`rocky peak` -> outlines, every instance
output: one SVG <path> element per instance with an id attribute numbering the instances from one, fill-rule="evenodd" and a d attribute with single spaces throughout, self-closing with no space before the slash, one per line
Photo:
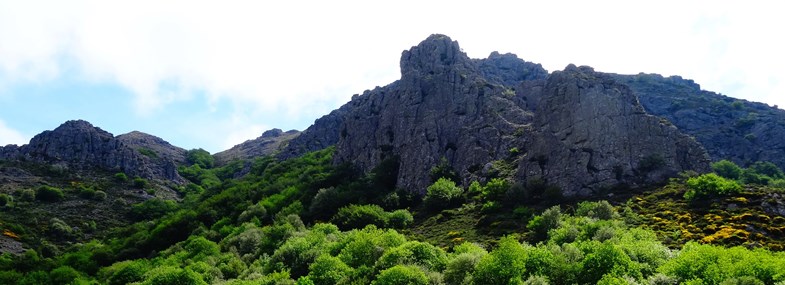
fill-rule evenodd
<path id="1" fill-rule="evenodd" d="M 445 73 L 445 70 L 453 68 L 457 66 L 463 68 L 475 68 L 473 63 L 468 57 L 460 48 L 457 42 L 452 40 L 446 35 L 435 34 L 430 36 L 419 44 L 402 53 L 400 64 L 402 76 L 403 80 L 414 77 L 418 78 L 422 76 Z"/>
<path id="2" fill-rule="evenodd" d="M 182 148 L 171 145 L 170 143 L 159 137 L 142 132 L 137 131 L 133 131 L 129 133 L 120 135 L 116 137 L 117 140 L 126 146 L 130 147 L 147 156 L 153 158 L 158 158 L 169 159 L 173 161 L 177 164 L 184 164 L 186 161 L 186 150 Z"/>
<path id="3" fill-rule="evenodd" d="M 175 162 L 170 158 L 163 158 L 155 159 L 141 153 L 123 142 L 124 141 L 134 142 L 143 141 L 149 136 L 153 142 L 161 139 L 147 135 L 133 134 L 123 139 L 116 138 L 111 134 L 83 120 L 66 121 L 54 130 L 42 132 L 31 139 L 29 144 L 16 148 L 12 155 L 3 155 L 3 159 L 22 159 L 47 163 L 63 163 L 74 169 L 86 169 L 94 167 L 100 167 L 113 171 L 121 171 L 133 176 L 138 176 L 150 179 L 157 179 L 173 181 L 179 183 L 185 181 L 177 174 Z M 148 142 L 148 147 L 156 144 Z M 172 146 L 162 140 L 165 145 Z"/>
<path id="4" fill-rule="evenodd" d="M 588 67 L 569 66 L 563 71 L 549 75 L 541 66 L 518 59 L 516 55 L 494 53 L 487 59 L 471 60 L 460 49 L 458 43 L 443 35 L 433 35 L 401 55 L 401 80 L 352 97 L 351 101 L 332 113 L 319 119 L 291 143 L 283 153 L 287 157 L 326 147 L 336 142 L 335 163 L 350 163 L 364 171 L 369 171 L 383 161 L 394 157 L 399 164 L 397 187 L 422 194 L 430 183 L 429 171 L 444 159 L 462 177 L 463 183 L 501 176 L 520 184 L 532 179 L 540 179 L 560 186 L 565 195 L 587 195 L 618 184 L 638 185 L 645 182 L 659 181 L 681 170 L 707 171 L 708 161 L 705 151 L 694 141 L 663 120 L 646 114 L 629 88 Z"/>
<path id="5" fill-rule="evenodd" d="M 281 136 L 283 133 L 283 131 L 281 129 L 275 128 L 274 129 L 268 130 L 262 133 L 261 139 L 262 138 L 272 138 Z"/>
<path id="6" fill-rule="evenodd" d="M 490 54 L 488 58 L 477 60 L 480 70 L 485 78 L 494 83 L 516 88 L 522 81 L 536 80 L 540 80 L 544 79 L 548 76 L 548 72 L 539 64 L 525 61 L 517 57 L 517 55 L 510 53 L 501 54 L 495 51 Z"/>

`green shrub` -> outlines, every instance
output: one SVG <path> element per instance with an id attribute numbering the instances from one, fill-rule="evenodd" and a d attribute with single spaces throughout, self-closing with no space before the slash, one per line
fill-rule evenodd
<path id="1" fill-rule="evenodd" d="M 148 186 L 148 181 L 145 179 L 140 177 L 135 177 L 133 180 L 133 185 L 135 188 L 142 189 Z"/>
<path id="2" fill-rule="evenodd" d="M 199 148 L 200 149 L 194 149 L 187 151 L 186 156 L 187 162 L 193 165 L 197 165 L 204 169 L 208 169 L 214 167 L 214 159 L 212 155 L 207 151 L 203 149 Z"/>
<path id="3" fill-rule="evenodd" d="M 629 258 L 622 249 L 611 243 L 607 242 L 598 245 L 594 245 L 594 251 L 586 255 L 582 262 L 583 266 L 583 270 L 581 276 L 585 284 L 596 284 L 607 274 L 614 276 L 622 276 L 641 277 L 638 265 Z M 612 282 L 606 284 L 616 284 Z"/>
<path id="4" fill-rule="evenodd" d="M 498 178 L 494 178 L 489 181 L 486 184 L 483 188 L 482 194 L 483 198 L 488 200 L 499 201 L 504 198 L 505 195 L 510 188 L 509 183 L 504 179 Z"/>
<path id="5" fill-rule="evenodd" d="M 688 189 L 684 196 L 684 198 L 691 201 L 692 199 L 716 195 L 725 195 L 742 192 L 743 187 L 734 181 L 724 178 L 713 173 L 709 173 L 695 177 L 689 178 L 686 183 Z"/>
<path id="6" fill-rule="evenodd" d="M 457 186 L 453 181 L 446 178 L 440 178 L 427 188 L 427 192 L 425 196 L 424 202 L 429 208 L 438 210 L 451 207 L 459 204 L 463 193 L 463 189 Z"/>
<path id="7" fill-rule="evenodd" d="M 378 205 L 371 204 L 369 205 L 350 205 L 339 209 L 337 213 L 332 219 L 331 221 L 342 229 L 345 230 L 362 228 L 368 225 L 374 225 L 378 227 L 385 227 L 387 223 L 387 213 Z"/>
<path id="8" fill-rule="evenodd" d="M 79 196 L 85 199 L 93 199 L 94 196 L 96 192 L 94 189 L 87 187 L 82 186 L 82 187 L 79 188 Z"/>
<path id="9" fill-rule="evenodd" d="M 64 197 L 62 190 L 49 186 L 44 185 L 37 188 L 35 195 L 35 199 L 38 200 L 48 202 L 54 202 L 62 200 Z"/>
<path id="10" fill-rule="evenodd" d="M 765 285 L 765 283 L 758 279 L 754 277 L 748 276 L 744 276 L 742 277 L 730 278 L 720 283 L 720 285 Z"/>
<path id="11" fill-rule="evenodd" d="M 397 265 L 393 267 L 382 271 L 377 276 L 376 280 L 370 283 L 374 285 L 398 285 L 402 284 L 413 285 L 429 285 L 429 280 L 425 273 L 417 267 L 408 265 Z"/>
<path id="12" fill-rule="evenodd" d="M 731 161 L 725 160 L 721 160 L 716 162 L 711 165 L 714 172 L 723 177 L 734 180 L 740 180 L 743 169 Z"/>
<path id="13" fill-rule="evenodd" d="M 92 198 L 92 199 L 98 201 L 102 201 L 106 200 L 107 196 L 107 193 L 103 191 L 98 190 L 97 192 L 96 190 Z"/>
<path id="14" fill-rule="evenodd" d="M 764 175 L 769 177 L 773 179 L 785 179 L 785 175 L 781 169 L 776 165 L 770 162 L 758 161 L 753 164 L 748 168 L 758 174 Z"/>
<path id="15" fill-rule="evenodd" d="M 513 237 L 509 236 L 500 239 L 498 247 L 479 261 L 473 276 L 473 280 L 475 284 L 501 285 L 512 284 L 517 281 L 521 281 L 522 276 L 526 276 L 526 262 L 527 254 L 522 245 Z"/>
<path id="16" fill-rule="evenodd" d="M 151 198 L 141 203 L 135 204 L 131 207 L 131 213 L 133 217 L 139 220 L 149 220 L 157 218 L 162 217 L 168 213 L 176 211 L 178 209 L 178 205 L 175 201 L 158 198 Z"/>
<path id="17" fill-rule="evenodd" d="M 77 279 L 81 276 L 79 272 L 69 266 L 62 266 L 52 270 L 49 274 L 49 279 L 52 284 L 71 284 L 71 282 Z"/>
<path id="18" fill-rule="evenodd" d="M 329 285 L 338 284 L 338 281 L 350 275 L 352 269 L 338 258 L 326 254 L 320 256 L 310 265 L 309 270 L 310 272 L 308 276 L 310 280 L 312 280 L 314 285 Z"/>
<path id="19" fill-rule="evenodd" d="M 446 159 L 445 157 L 442 157 L 439 163 L 430 170 L 430 177 L 432 182 L 435 182 L 443 178 L 454 182 L 455 183 L 460 183 L 460 178 L 453 168 Z"/>
<path id="20" fill-rule="evenodd" d="M 381 270 L 392 267 L 399 264 L 404 264 L 417 265 L 431 271 L 443 271 L 447 263 L 447 255 L 443 250 L 430 244 L 416 241 L 409 241 L 397 247 L 390 249 L 382 255 L 376 263 L 376 267 Z"/>
<path id="21" fill-rule="evenodd" d="M 413 223 L 414 219 L 411 213 L 407 210 L 403 209 L 399 209 L 389 213 L 388 218 L 388 226 L 397 229 L 404 229 L 408 227 Z"/>
<path id="22" fill-rule="evenodd" d="M 561 223 L 561 210 L 559 206 L 554 206 L 548 209 L 547 209 L 540 215 L 535 217 L 527 223 L 527 228 L 533 231 L 538 239 L 543 240 L 548 236 L 548 231 L 559 227 Z"/>
<path id="23" fill-rule="evenodd" d="M 115 181 L 116 180 L 120 182 L 127 182 L 128 180 L 128 178 L 126 174 L 121 172 L 114 174 Z"/>
<path id="24" fill-rule="evenodd" d="M 155 268 L 147 273 L 144 282 L 140 283 L 143 285 L 196 285 L 207 284 L 198 273 L 191 270 L 168 266 L 164 266 Z"/>
<path id="25" fill-rule="evenodd" d="M 469 243 L 465 243 L 455 247 L 455 252 L 456 256 L 449 261 L 444 272 L 444 281 L 448 284 L 469 284 L 476 267 L 479 262 L 487 252 L 481 248 Z"/>
<path id="26" fill-rule="evenodd" d="M 614 207 L 607 201 L 604 200 L 596 202 L 584 201 L 579 203 L 575 213 L 578 216 L 584 216 L 604 220 L 610 220 L 619 217 L 619 216 Z"/>
<path id="27" fill-rule="evenodd" d="M 31 202 L 35 200 L 36 198 L 36 190 L 30 189 L 25 189 L 21 191 L 20 198 L 23 201 Z"/>
<path id="28" fill-rule="evenodd" d="M 6 206 L 9 205 L 13 201 L 13 197 L 9 195 L 4 193 L 0 193 L 0 207 Z"/>

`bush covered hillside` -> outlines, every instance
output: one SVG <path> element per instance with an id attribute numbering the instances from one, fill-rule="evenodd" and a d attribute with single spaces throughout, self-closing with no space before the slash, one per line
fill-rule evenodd
<path id="1" fill-rule="evenodd" d="M 715 172 L 701 175 L 686 173 L 663 186 L 626 195 L 604 196 L 605 200 L 576 201 L 561 197 L 553 187 L 533 180 L 523 185 L 499 177 L 462 185 L 451 179 L 449 168 L 434 168 L 431 184 L 423 197 L 396 189 L 397 157 L 389 157 L 366 176 L 345 165 L 332 165 L 333 147 L 284 161 L 266 157 L 214 166 L 210 155 L 199 151 L 189 151 L 188 162 L 178 170 L 191 183 L 176 188 L 177 200 L 154 198 L 154 182 L 132 179 L 120 174 L 95 174 L 91 184 L 63 172 L 61 181 L 73 180 L 75 187 L 44 186 L 1 195 L 4 238 L 24 242 L 25 251 L 0 255 L 0 284 L 571 284 L 783 284 L 785 280 L 785 218 L 776 212 L 783 208 L 783 172 L 769 163 L 755 163 L 745 170 L 726 160 L 713 164 Z M 111 228 L 96 229 L 102 234 L 88 234 L 98 221 L 77 226 L 73 220 L 37 213 L 38 224 L 26 222 L 17 213 L 38 206 L 86 200 L 106 204 L 107 194 L 116 194 L 115 187 L 137 188 L 144 196 L 117 210 L 124 213 Z"/>

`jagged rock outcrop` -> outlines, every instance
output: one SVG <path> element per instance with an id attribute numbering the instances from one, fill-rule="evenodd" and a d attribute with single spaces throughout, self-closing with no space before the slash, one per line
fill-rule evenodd
<path id="1" fill-rule="evenodd" d="M 159 158 L 172 161 L 178 165 L 186 163 L 186 155 L 187 151 L 185 149 L 172 145 L 163 139 L 152 135 L 137 131 L 133 131 L 129 133 L 117 136 L 116 139 L 126 146 L 130 147 L 149 157 L 154 159 Z"/>
<path id="2" fill-rule="evenodd" d="M 263 156 L 273 155 L 280 151 L 290 141 L 301 133 L 296 130 L 292 130 L 285 132 L 279 129 L 272 129 L 267 131 L 266 131 L 259 137 L 255 139 L 246 141 L 227 150 L 214 154 L 215 162 L 218 166 L 223 165 L 233 160 L 242 159 L 246 159 Z"/>
<path id="3" fill-rule="evenodd" d="M 517 106 L 512 98 L 515 93 L 501 85 L 493 84 L 482 77 L 477 62 L 470 60 L 460 49 L 456 42 L 443 35 L 433 35 L 419 45 L 403 53 L 401 61 L 401 79 L 393 84 L 367 92 L 348 103 L 349 111 L 345 118 L 335 156 L 336 162 L 349 162 L 366 171 L 370 170 L 384 159 L 395 156 L 399 158 L 398 187 L 422 192 L 430 182 L 428 175 L 430 169 L 444 157 L 466 177 L 473 175 L 486 163 L 502 157 L 522 136 L 515 137 L 515 132 L 525 132 L 533 114 Z"/>
<path id="4" fill-rule="evenodd" d="M 171 159 L 143 154 L 138 150 L 126 144 L 120 139 L 115 137 L 110 133 L 93 126 L 88 122 L 80 120 L 66 122 L 54 130 L 46 131 L 33 137 L 29 144 L 20 147 L 12 146 L 4 146 L 1 159 L 16 159 L 34 161 L 55 164 L 62 164 L 75 169 L 86 169 L 94 167 L 100 167 L 114 171 L 121 171 L 133 176 L 138 176 L 150 179 L 168 180 L 178 183 L 184 182 L 177 172 L 175 162 Z M 133 137 L 144 137 L 136 134 L 125 139 L 129 140 Z"/>
<path id="5" fill-rule="evenodd" d="M 681 131 L 693 136 L 705 147 L 713 160 L 728 159 L 742 166 L 746 166 L 757 161 L 770 161 L 785 169 L 785 111 L 765 104 L 736 99 L 704 90 L 696 83 L 678 76 L 665 77 L 655 74 L 641 74 L 634 75 L 613 75 L 617 80 L 629 86 L 638 96 L 643 107 L 651 114 L 665 118 L 678 127 Z"/>
<path id="6" fill-rule="evenodd" d="M 682 170 L 708 170 L 708 161 L 705 151 L 695 141 L 660 119 L 646 114 L 631 91 L 608 76 L 585 68 L 570 67 L 565 71 L 549 76 L 541 66 L 523 61 L 511 54 L 494 53 L 487 59 L 471 60 L 463 53 L 456 42 L 443 35 L 432 35 L 417 46 L 403 52 L 401 62 L 401 79 L 387 86 L 364 92 L 333 113 L 323 118 L 290 143 L 303 149 L 313 138 L 304 134 L 327 134 L 331 139 L 309 144 L 320 147 L 330 143 L 337 133 L 335 163 L 352 163 L 363 171 L 369 171 L 385 159 L 395 157 L 399 162 L 398 187 L 422 193 L 430 182 L 429 171 L 444 158 L 466 182 L 493 176 L 507 176 L 518 182 L 535 179 L 560 186 L 566 195 L 586 195 L 617 184 L 634 185 L 644 182 L 659 181 Z"/>
<path id="7" fill-rule="evenodd" d="M 349 107 L 345 105 L 340 108 L 335 110 L 328 114 L 316 120 L 314 124 L 289 141 L 283 149 L 276 156 L 281 159 L 286 159 L 299 156 L 308 152 L 324 149 L 338 143 L 345 117 Z"/>
<path id="8" fill-rule="evenodd" d="M 684 170 L 708 171 L 709 159 L 704 149 L 694 140 L 669 123 L 646 113 L 639 103 L 637 98 L 626 85 L 617 82 L 609 75 L 595 72 L 592 68 L 570 65 L 563 71 L 554 72 L 547 80 L 535 118 L 536 133 L 531 136 L 532 142 L 526 154 L 530 159 L 522 160 L 519 177 L 542 177 L 547 183 L 559 186 L 569 195 L 589 195 L 594 190 L 614 187 L 620 184 L 633 185 L 640 183 L 659 182 Z"/>

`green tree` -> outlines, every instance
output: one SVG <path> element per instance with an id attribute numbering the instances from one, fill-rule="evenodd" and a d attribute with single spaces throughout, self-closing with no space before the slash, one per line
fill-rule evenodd
<path id="1" fill-rule="evenodd" d="M 427 188 L 427 192 L 424 201 L 429 208 L 438 210 L 451 207 L 460 203 L 461 198 L 463 193 L 463 189 L 457 186 L 452 180 L 445 178 L 440 178 Z"/>
<path id="2" fill-rule="evenodd" d="M 721 176 L 729 179 L 738 180 L 740 179 L 743 171 L 741 167 L 732 162 L 728 160 L 721 160 L 716 162 L 711 165 L 714 172 Z"/>
<path id="3" fill-rule="evenodd" d="M 387 223 L 387 213 L 378 205 L 371 204 L 369 205 L 350 205 L 339 209 L 337 214 L 332 218 L 332 222 L 339 226 L 342 230 L 357 229 L 362 228 L 368 225 L 374 225 L 378 227 L 385 227 Z"/>
<path id="4" fill-rule="evenodd" d="M 408 265 L 397 265 L 393 267 L 382 271 L 377 276 L 376 280 L 370 284 L 377 285 L 400 285 L 404 284 L 409 285 L 425 285 L 429 284 L 429 279 L 423 271 L 417 267 Z"/>
<path id="5" fill-rule="evenodd" d="M 517 280 L 521 281 L 522 276 L 525 276 L 526 262 L 527 255 L 522 245 L 512 236 L 508 236 L 501 239 L 497 248 L 487 255 L 484 256 L 477 265 L 473 278 L 475 284 L 502 285 L 511 284 Z"/>
<path id="6" fill-rule="evenodd" d="M 710 173 L 690 178 L 686 182 L 688 189 L 684 195 L 684 198 L 688 200 L 715 195 L 726 195 L 734 193 L 739 193 L 744 188 L 735 181 L 724 178 L 714 173 Z"/>
<path id="7" fill-rule="evenodd" d="M 193 165 L 199 165 L 201 168 L 206 169 L 212 168 L 214 165 L 214 159 L 212 155 L 207 151 L 203 149 L 199 148 L 200 149 L 192 149 L 186 152 L 186 158 L 189 163 Z"/>

